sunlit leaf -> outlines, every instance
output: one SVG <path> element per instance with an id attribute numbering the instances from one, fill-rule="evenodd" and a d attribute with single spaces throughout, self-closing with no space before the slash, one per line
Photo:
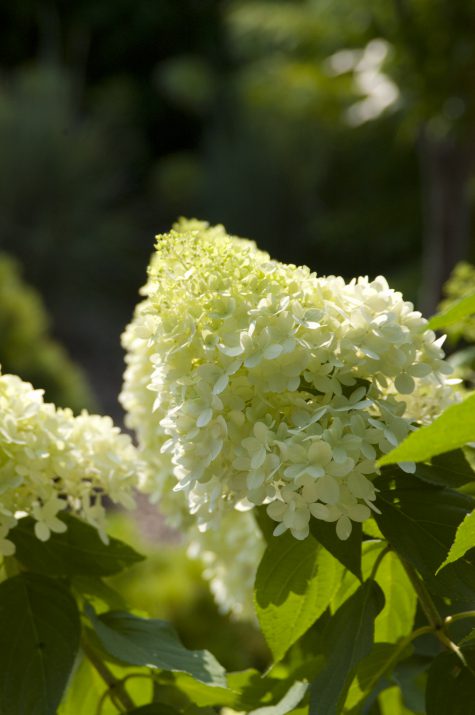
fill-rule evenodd
<path id="1" fill-rule="evenodd" d="M 255 586 L 255 602 L 257 615 L 261 628 L 276 661 L 280 660 L 289 648 L 316 620 L 328 607 L 342 571 L 340 564 L 311 536 L 300 542 L 288 533 L 271 540 L 258 568 Z"/>
<path id="2" fill-rule="evenodd" d="M 375 626 L 375 641 L 379 642 L 394 643 L 411 631 L 414 620 L 417 604 L 417 597 L 397 554 L 391 551 L 384 558 L 378 568 L 376 579 L 383 591 L 385 598 L 385 606 L 376 619 Z"/>
<path id="3" fill-rule="evenodd" d="M 442 569 L 446 565 L 456 561 L 464 556 L 468 550 L 475 547 L 475 511 L 473 511 L 466 516 L 459 526 L 456 533 L 455 539 L 445 560 L 441 565 L 438 570 Z"/>
<path id="4" fill-rule="evenodd" d="M 378 466 L 403 462 L 421 462 L 448 451 L 455 450 L 475 440 L 475 392 L 460 403 L 451 406 L 442 413 L 434 422 L 411 433 L 401 444 L 378 461 Z"/>

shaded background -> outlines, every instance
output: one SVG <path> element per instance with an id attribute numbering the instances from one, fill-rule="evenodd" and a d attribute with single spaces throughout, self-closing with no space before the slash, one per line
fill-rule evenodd
<path id="1" fill-rule="evenodd" d="M 436 308 L 442 283 L 457 260 L 474 257 L 470 219 L 473 194 L 475 87 L 475 4 L 466 0 L 308 0 L 227 2 L 218 0 L 27 0 L 15 3 L 0 1 L 0 248 L 17 259 L 24 280 L 38 291 L 51 318 L 53 333 L 86 372 L 96 397 L 83 391 L 83 402 L 121 418 L 116 399 L 124 365 L 118 337 L 131 315 L 156 233 L 167 230 L 179 214 L 224 223 L 230 232 L 252 238 L 279 260 L 307 264 L 320 273 L 385 275 L 428 314 Z M 49 379 L 38 377 L 37 386 L 47 386 L 60 369 L 50 366 Z M 21 372 L 13 357 L 4 358 L 0 351 L 3 367 Z M 79 391 L 73 406 L 82 406 Z"/>

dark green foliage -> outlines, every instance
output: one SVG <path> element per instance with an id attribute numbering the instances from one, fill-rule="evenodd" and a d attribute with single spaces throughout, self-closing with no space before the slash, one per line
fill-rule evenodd
<path id="1" fill-rule="evenodd" d="M 339 608 L 325 629 L 323 653 L 325 660 L 325 665 L 312 684 L 310 712 L 314 715 L 338 715 L 342 710 L 347 693 L 359 662 L 370 653 L 373 643 L 374 621 L 384 604 L 384 597 L 380 588 L 374 581 L 368 580 Z"/>
<path id="2" fill-rule="evenodd" d="M 76 604 L 68 590 L 59 582 L 44 576 L 33 574 L 21 574 L 0 584 L 0 627 L 1 637 L 0 660 L 0 714 L 10 715 L 55 715 L 70 675 L 79 645 L 80 625 L 79 615 Z"/>
<path id="3" fill-rule="evenodd" d="M 354 524 L 352 530 L 350 537 L 344 542 L 337 537 L 335 528 L 333 524 L 315 520 L 311 520 L 311 529 L 313 537 L 323 545 L 334 557 L 340 561 L 342 565 L 353 573 L 356 577 L 361 579 L 361 556 L 362 530 L 360 524 Z"/>
<path id="4" fill-rule="evenodd" d="M 426 709 L 427 715 L 475 715 L 475 651 L 468 650 L 467 652 L 462 651 L 466 659 L 466 665 L 463 664 L 461 659 L 454 653 L 442 653 L 433 661 L 428 674 L 426 701 Z"/>
<path id="5" fill-rule="evenodd" d="M 73 516 L 65 514 L 60 517 L 67 525 L 67 530 L 63 533 L 52 533 L 47 542 L 40 542 L 34 532 L 35 521 L 30 516 L 21 520 L 16 528 L 11 532 L 10 537 L 16 547 L 16 557 L 23 566 L 34 572 L 52 576 L 70 576 L 81 575 L 102 577 L 115 574 L 143 559 L 144 558 L 128 545 L 112 537 L 107 545 L 102 541 L 96 529 Z"/>
<path id="6" fill-rule="evenodd" d="M 96 616 L 92 608 L 88 607 L 87 612 L 99 640 L 106 653 L 119 661 L 128 665 L 146 666 L 168 671 L 175 671 L 188 673 L 201 682 L 224 686 L 226 682 L 223 668 L 208 651 L 189 651 L 181 644 L 176 633 L 170 624 L 162 620 L 139 618 L 127 612 L 113 611 Z"/>
<path id="7" fill-rule="evenodd" d="M 431 590 L 443 597 L 447 597 L 455 601 L 472 601 L 475 587 L 475 563 L 474 554 L 470 552 L 461 560 L 449 565 L 436 576 L 436 571 L 445 558 L 455 537 L 456 529 L 464 518 L 473 509 L 474 500 L 470 497 L 449 489 L 435 486 L 416 480 L 410 476 L 404 475 L 395 479 L 393 484 L 388 478 L 379 478 L 375 483 L 380 490 L 377 501 L 381 514 L 376 516 L 377 523 L 384 535 L 400 555 L 416 567 Z"/>

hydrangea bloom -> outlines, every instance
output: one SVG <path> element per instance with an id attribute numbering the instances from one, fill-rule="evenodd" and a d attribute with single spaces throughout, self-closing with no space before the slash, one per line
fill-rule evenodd
<path id="1" fill-rule="evenodd" d="M 8 555 L 14 554 L 14 545 L 7 537 L 10 529 L 16 525 L 19 513 L 31 515 L 35 520 L 35 534 L 41 540 L 46 541 L 52 532 L 64 532 L 67 526 L 57 515 L 68 506 L 98 530 L 105 541 L 103 495 L 126 507 L 134 506 L 132 492 L 139 479 L 139 463 L 136 451 L 127 435 L 121 434 L 110 418 L 84 413 L 75 417 L 70 409 L 60 409 L 43 401 L 43 390 L 37 390 L 15 375 L 0 375 L 0 554 Z"/>
<path id="2" fill-rule="evenodd" d="M 230 509 L 222 518 L 219 530 L 213 529 L 200 531 L 195 524 L 188 531 L 189 546 L 188 553 L 191 558 L 200 560 L 203 565 L 203 575 L 209 582 L 211 591 L 221 610 L 237 618 L 252 620 L 255 616 L 252 598 L 254 582 L 258 565 L 265 549 L 264 540 L 251 512 L 241 513 Z"/>
<path id="3" fill-rule="evenodd" d="M 159 237 L 141 302 L 123 340 L 128 353 L 122 402 L 129 414 L 129 425 L 137 430 L 143 454 L 149 464 L 149 490 L 170 500 L 171 486 L 184 497 L 176 502 L 194 516 L 201 529 L 219 528 L 220 518 L 230 509 L 265 504 L 270 517 L 276 522 L 275 536 L 289 529 L 296 539 L 307 537 L 311 518 L 334 522 L 339 539 L 349 538 L 353 523 L 367 520 L 375 508 L 375 460 L 400 442 L 415 424 L 433 418 L 434 402 L 441 411 L 452 395 L 444 376 L 451 371 L 444 361 L 440 343 L 421 315 L 380 277 L 371 281 L 364 276 L 346 283 L 341 277 L 318 277 L 307 268 L 281 264 L 249 242 L 226 235 L 224 229 L 195 221 L 179 223 L 170 234 Z"/>

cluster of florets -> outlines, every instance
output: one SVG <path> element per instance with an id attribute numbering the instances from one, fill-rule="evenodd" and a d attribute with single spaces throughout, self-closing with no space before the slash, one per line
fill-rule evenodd
<path id="1" fill-rule="evenodd" d="M 307 537 L 311 518 L 335 523 L 339 539 L 349 538 L 353 522 L 364 522 L 375 509 L 375 460 L 403 440 L 416 422 L 424 422 L 426 398 L 417 400 L 416 396 L 436 393 L 440 411 L 447 399 L 445 374 L 450 372 L 435 334 L 427 328 L 426 320 L 381 278 L 357 278 L 347 283 L 340 277 L 318 277 L 307 268 L 274 262 L 251 242 L 227 236 L 222 227 L 209 228 L 200 222 L 181 222 L 169 235 L 159 236 L 142 302 L 124 336 L 128 366 L 121 400 L 129 414 L 129 425 L 137 430 L 143 454 L 149 463 L 149 490 L 158 494 L 169 490 L 170 480 L 202 530 L 219 525 L 221 514 L 229 509 L 267 505 L 267 513 L 276 523 L 275 536 L 289 530 L 298 540 Z M 407 410 L 408 400 L 423 411 Z"/>
<path id="2" fill-rule="evenodd" d="M 260 530 L 255 521 L 252 510 L 244 513 L 229 509 L 222 517 L 219 529 L 209 529 L 202 531 L 195 525 L 189 528 L 187 535 L 189 541 L 188 554 L 191 558 L 198 559 L 203 566 L 203 575 L 209 582 L 211 591 L 221 611 L 238 618 L 252 620 L 255 616 L 252 598 L 253 589 L 258 566 L 265 549 L 265 543 Z"/>
<path id="3" fill-rule="evenodd" d="M 68 507 L 98 530 L 102 538 L 106 540 L 104 524 L 105 512 L 102 502 L 103 495 L 126 507 L 134 506 L 132 492 L 138 482 L 140 467 L 136 451 L 127 435 L 121 434 L 110 418 L 84 413 L 75 417 L 70 409 L 60 409 L 43 401 L 43 390 L 37 390 L 15 375 L 0 375 L 0 554 L 9 555 L 14 554 L 14 544 L 7 538 L 10 530 L 16 525 L 19 516 L 30 515 L 36 520 L 35 531 L 37 538 L 45 542 L 53 531 L 59 533 L 67 529 L 59 514 Z"/>

